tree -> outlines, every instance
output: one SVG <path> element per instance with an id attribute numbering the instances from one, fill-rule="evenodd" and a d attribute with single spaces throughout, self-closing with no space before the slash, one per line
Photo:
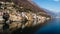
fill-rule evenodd
<path id="1" fill-rule="evenodd" d="M 6 2 L 12 2 L 12 0 L 6 0 Z"/>
<path id="2" fill-rule="evenodd" d="M 0 2 L 0 7 L 1 9 L 1 5 L 2 5 Z"/>

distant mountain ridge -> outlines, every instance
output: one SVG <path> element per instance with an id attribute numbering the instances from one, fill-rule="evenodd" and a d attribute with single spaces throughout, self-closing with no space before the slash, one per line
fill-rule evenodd
<path id="1" fill-rule="evenodd" d="M 45 11 L 50 15 L 54 17 L 55 16 L 57 16 L 57 13 L 54 13 L 54 12 L 44 8 L 43 7 L 44 11 Z"/>

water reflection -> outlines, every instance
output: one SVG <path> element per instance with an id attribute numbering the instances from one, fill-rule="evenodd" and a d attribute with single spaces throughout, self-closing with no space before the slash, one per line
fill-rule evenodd
<path id="1" fill-rule="evenodd" d="M 59 34 L 60 28 L 60 20 L 59 22 L 60 18 L 54 18 L 46 24 L 39 28 L 35 33 L 36 34 Z"/>

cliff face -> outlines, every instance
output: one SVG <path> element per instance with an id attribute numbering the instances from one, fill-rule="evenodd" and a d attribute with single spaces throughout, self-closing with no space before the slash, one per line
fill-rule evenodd
<path id="1" fill-rule="evenodd" d="M 50 15 L 49 15 L 41 8 L 40 8 L 32 2 L 27 0 L 0 0 L 0 16 L 3 16 L 3 13 L 6 12 L 8 13 L 10 17 L 9 18 L 7 22 L 8 22 L 9 28 L 7 29 L 13 30 L 19 28 L 25 29 L 23 28 L 27 27 L 29 28 L 30 27 L 34 27 L 34 26 L 42 24 L 49 20 L 51 18 Z M 1 18 L 4 20 L 2 17 Z M 11 21 L 13 22 L 10 22 Z"/>

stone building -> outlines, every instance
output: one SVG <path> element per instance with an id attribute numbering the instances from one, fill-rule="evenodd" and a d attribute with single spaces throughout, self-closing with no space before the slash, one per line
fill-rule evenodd
<path id="1" fill-rule="evenodd" d="M 0 0 L 0 12 L 2 12 L 2 13 L 0 13 L 0 22 L 1 20 L 3 21 L 1 22 L 2 26 L 0 28 L 1 30 L 5 31 L 3 29 L 3 26 L 4 24 L 3 23 L 4 23 L 4 19 L 2 17 L 3 17 L 3 13 L 6 12 L 9 14 L 10 17 L 9 17 L 8 21 L 6 21 L 6 24 L 8 24 L 9 25 L 9 28 L 7 30 L 11 31 L 11 32 L 17 29 L 20 29 L 21 28 L 21 29 L 30 28 L 30 27 L 34 27 L 38 25 L 40 25 L 45 23 L 45 21 L 47 21 L 50 20 L 51 16 L 46 13 L 42 8 L 39 8 L 36 4 L 32 2 L 31 0 Z M 2 17 L 1 17 L 2 16 Z M 2 18 L 2 19 L 1 18 Z M 3 20 L 2 19 L 3 19 Z M 3 23 L 2 22 L 3 22 Z M 2 29 L 1 29 L 2 28 Z M 32 28 L 31 29 L 32 29 Z"/>

